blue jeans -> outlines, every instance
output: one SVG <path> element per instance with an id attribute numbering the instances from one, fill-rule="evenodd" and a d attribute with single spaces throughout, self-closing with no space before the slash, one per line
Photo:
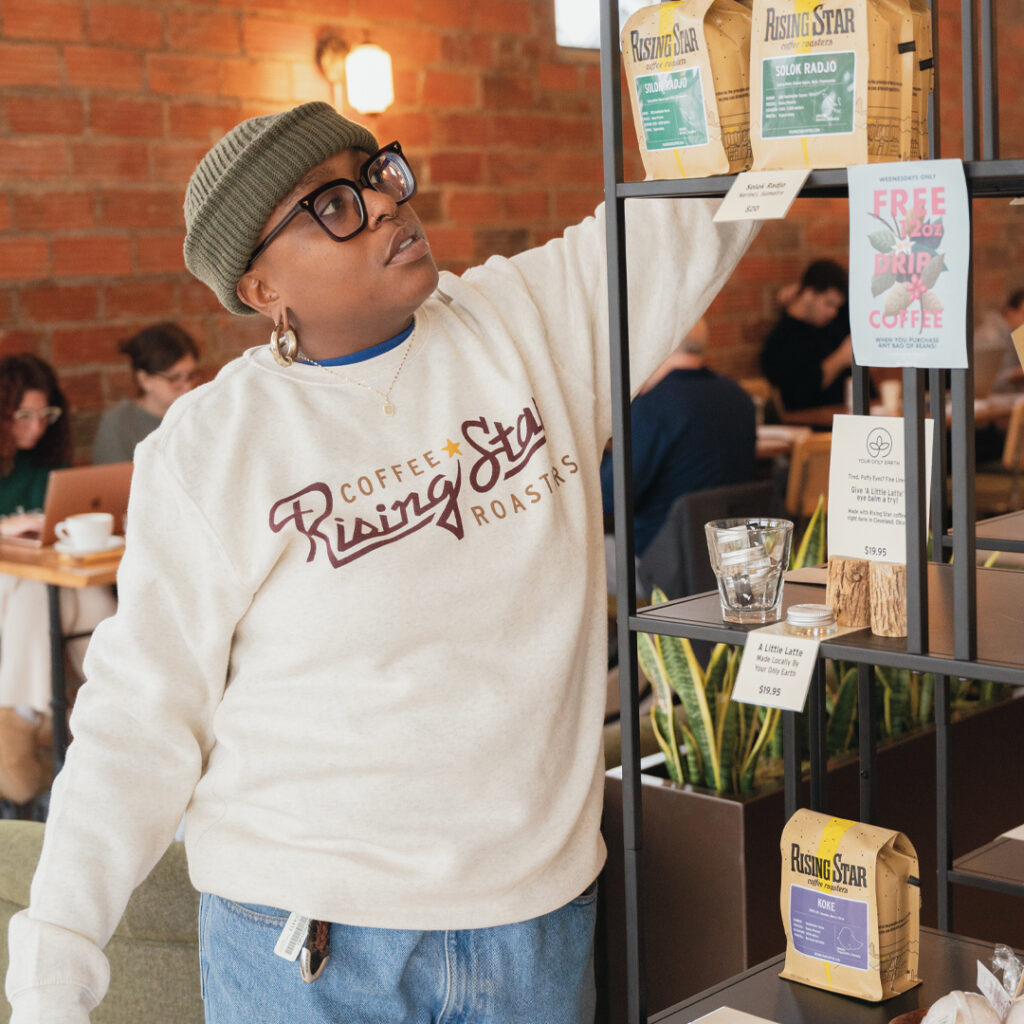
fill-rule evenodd
<path id="1" fill-rule="evenodd" d="M 595 883 L 585 894 L 554 912 L 522 923 L 478 929 L 445 931 L 390 930 L 332 924 L 330 928 L 330 957 L 320 977 L 310 984 L 301 980 L 299 965 L 274 955 L 274 947 L 289 914 L 271 907 L 237 903 L 203 893 L 199 923 L 202 986 L 207 1024 L 420 1024 L 593 1024 L 594 1014 L 593 942 L 597 900 Z"/>

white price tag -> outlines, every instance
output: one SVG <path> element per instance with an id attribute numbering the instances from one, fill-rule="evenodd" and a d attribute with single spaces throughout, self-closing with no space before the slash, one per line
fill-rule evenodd
<path id="1" fill-rule="evenodd" d="M 829 483 L 827 546 L 829 552 L 846 557 L 893 563 L 906 563 L 906 497 L 903 420 L 894 417 L 836 415 L 833 420 Z M 933 434 L 931 420 L 925 420 L 925 490 L 926 516 L 930 500 L 931 457 Z"/>
<path id="2" fill-rule="evenodd" d="M 292 962 L 296 960 L 305 943 L 311 922 L 309 918 L 293 912 L 289 917 L 274 948 L 275 955 Z"/>
<path id="3" fill-rule="evenodd" d="M 984 996 L 1001 1020 L 1005 1019 L 1010 1010 L 1012 1003 L 1012 999 L 998 979 L 981 961 L 977 961 L 977 989 Z"/>
<path id="4" fill-rule="evenodd" d="M 775 1022 L 740 1011 L 724 1007 L 718 1009 L 695 1020 L 692 1024 L 775 1024 Z"/>
<path id="5" fill-rule="evenodd" d="M 793 170 L 741 172 L 737 177 L 713 218 L 715 222 L 754 220 L 781 219 L 785 218 L 793 202 L 811 172 L 807 169 L 793 169 Z"/>
<path id="6" fill-rule="evenodd" d="M 788 635 L 784 624 L 778 623 L 749 633 L 732 695 L 735 701 L 793 711 L 803 711 L 820 644 L 817 639 Z"/>

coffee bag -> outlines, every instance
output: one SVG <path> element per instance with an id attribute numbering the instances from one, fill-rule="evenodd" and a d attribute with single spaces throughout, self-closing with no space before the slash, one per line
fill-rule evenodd
<path id="1" fill-rule="evenodd" d="M 910 159 L 928 159 L 930 155 L 929 104 L 934 87 L 934 67 L 931 12 L 929 0 L 910 0 L 915 39 L 911 148 Z"/>
<path id="2" fill-rule="evenodd" d="M 781 977 L 871 1001 L 885 1000 L 918 984 L 920 893 L 917 856 L 909 840 L 901 833 L 802 809 L 789 820 L 782 834 L 782 871 L 781 908 L 787 939 L 786 962 Z"/>
<path id="3" fill-rule="evenodd" d="M 822 168 L 898 159 L 908 154 L 912 111 L 913 55 L 907 48 L 912 42 L 913 23 L 908 0 L 756 0 L 753 9 L 751 48 L 751 139 L 754 169 Z"/>
<path id="4" fill-rule="evenodd" d="M 869 69 L 868 73 L 868 162 L 882 162 L 909 158 L 911 147 L 915 48 L 913 22 L 909 0 L 868 0 Z"/>
<path id="5" fill-rule="evenodd" d="M 737 172 L 750 167 L 748 71 L 751 15 L 749 9 L 735 0 L 677 0 L 640 9 L 627 20 L 622 32 L 622 52 L 641 155 L 648 178 L 684 178 Z"/>

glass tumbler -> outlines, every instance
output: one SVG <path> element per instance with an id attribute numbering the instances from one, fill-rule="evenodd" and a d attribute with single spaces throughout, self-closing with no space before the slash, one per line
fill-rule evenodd
<path id="1" fill-rule="evenodd" d="M 723 620 L 747 624 L 764 624 L 778 621 L 781 610 L 784 574 L 788 567 L 793 527 L 793 522 L 783 519 L 751 518 L 732 518 L 712 521 L 704 525 L 711 564 L 717 580 Z"/>

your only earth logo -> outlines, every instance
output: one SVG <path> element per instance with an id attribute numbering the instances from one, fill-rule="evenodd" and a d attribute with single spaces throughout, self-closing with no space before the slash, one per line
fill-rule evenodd
<path id="1" fill-rule="evenodd" d="M 884 459 L 893 451 L 893 442 L 892 437 L 888 430 L 882 427 L 876 427 L 870 431 L 866 439 L 866 446 L 867 454 L 873 459 Z"/>

